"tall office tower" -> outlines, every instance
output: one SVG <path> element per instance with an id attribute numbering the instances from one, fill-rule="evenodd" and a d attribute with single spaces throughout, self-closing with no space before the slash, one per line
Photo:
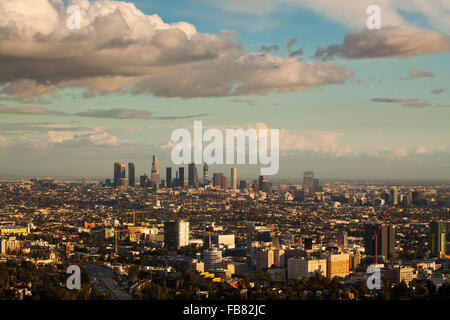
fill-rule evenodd
<path id="1" fill-rule="evenodd" d="M 114 186 L 120 186 L 120 180 L 121 178 L 125 178 L 125 164 L 122 162 L 115 162 L 114 165 Z"/>
<path id="2" fill-rule="evenodd" d="M 268 184 L 269 186 L 268 180 L 261 175 L 260 177 L 259 175 L 258 186 L 259 190 L 263 191 L 264 192 L 268 192 Z"/>
<path id="3" fill-rule="evenodd" d="M 256 271 L 259 272 L 264 271 L 262 270 L 269 269 L 274 263 L 274 251 L 271 249 L 262 249 L 264 250 L 257 251 L 256 254 Z"/>
<path id="4" fill-rule="evenodd" d="M 223 175 L 221 177 L 221 185 L 220 183 L 221 189 L 228 189 L 227 177 Z"/>
<path id="5" fill-rule="evenodd" d="M 425 200 L 423 192 L 417 191 L 413 191 L 412 194 L 412 199 L 413 205 L 421 205 L 426 204 L 426 200 Z"/>
<path id="6" fill-rule="evenodd" d="M 168 247 L 173 249 L 177 249 L 181 247 L 189 245 L 189 222 L 181 220 L 179 221 L 166 221 L 164 225 L 164 244 Z"/>
<path id="7" fill-rule="evenodd" d="M 203 168 L 203 178 L 205 182 L 208 180 L 208 164 L 206 163 L 204 163 Z"/>
<path id="8" fill-rule="evenodd" d="M 145 174 L 140 176 L 140 185 L 141 187 L 145 187 L 149 186 L 150 183 L 149 180 L 148 176 Z"/>
<path id="9" fill-rule="evenodd" d="M 383 259 L 390 259 L 395 258 L 395 230 L 393 225 L 389 224 L 364 224 L 365 231 L 364 232 L 365 254 L 372 256 L 383 256 Z"/>
<path id="10" fill-rule="evenodd" d="M 134 163 L 128 163 L 128 178 L 129 186 L 135 186 L 135 167 Z"/>
<path id="11" fill-rule="evenodd" d="M 246 180 L 240 180 L 239 187 L 240 190 L 247 189 L 248 189 L 248 181 Z"/>
<path id="12" fill-rule="evenodd" d="M 328 254 L 326 257 L 327 261 L 327 265 L 326 269 L 327 277 L 331 279 L 335 277 L 340 277 L 344 278 L 345 277 L 350 273 L 349 266 L 350 259 L 349 254 L 344 254 L 340 253 L 342 254 Z"/>
<path id="13" fill-rule="evenodd" d="M 213 176 L 213 186 L 216 187 L 221 188 L 222 184 L 222 181 L 223 173 L 214 173 Z"/>
<path id="14" fill-rule="evenodd" d="M 236 190 L 237 188 L 237 168 L 231 168 L 231 189 Z"/>
<path id="15" fill-rule="evenodd" d="M 167 187 L 171 187 L 172 185 L 172 169 L 171 167 L 167 167 L 166 170 L 166 183 Z"/>
<path id="16" fill-rule="evenodd" d="M 193 161 L 188 167 L 188 186 L 196 188 L 198 187 L 198 177 L 196 165 Z"/>
<path id="17" fill-rule="evenodd" d="M 151 172 L 151 180 L 152 184 L 158 186 L 160 183 L 160 177 L 158 168 L 157 157 L 156 155 L 153 155 L 152 169 Z"/>
<path id="18" fill-rule="evenodd" d="M 273 248 L 274 256 L 274 260 L 273 265 L 274 263 L 275 267 L 279 267 L 284 268 L 285 266 L 285 261 L 286 257 L 284 249 L 276 248 L 274 250 Z"/>
<path id="19" fill-rule="evenodd" d="M 222 267 L 222 252 L 220 251 L 215 247 L 214 247 L 203 251 L 204 267 L 206 271 L 213 271 Z"/>
<path id="20" fill-rule="evenodd" d="M 390 191 L 389 200 L 389 204 L 392 206 L 398 205 L 398 191 L 395 189 L 391 189 Z"/>
<path id="21" fill-rule="evenodd" d="M 180 167 L 179 169 L 178 180 L 178 186 L 183 187 L 184 187 L 184 167 Z"/>
<path id="22" fill-rule="evenodd" d="M 342 232 L 342 233 L 337 236 L 337 241 L 338 247 L 343 248 L 347 248 L 348 242 L 348 233 L 345 231 Z"/>
<path id="23" fill-rule="evenodd" d="M 430 249 L 432 257 L 438 257 L 443 258 L 446 254 L 446 222 L 441 222 L 433 221 L 430 225 L 430 237 L 431 235 L 430 244 Z"/>
<path id="24" fill-rule="evenodd" d="M 199 187 L 198 174 L 196 166 L 194 165 L 193 175 L 194 177 L 193 176 L 194 184 L 194 188 L 198 188 Z"/>
<path id="25" fill-rule="evenodd" d="M 304 193 L 310 195 L 314 193 L 314 185 L 313 181 L 314 177 L 314 173 L 311 171 L 306 171 L 308 172 L 304 172 L 303 185 L 303 189 Z"/>

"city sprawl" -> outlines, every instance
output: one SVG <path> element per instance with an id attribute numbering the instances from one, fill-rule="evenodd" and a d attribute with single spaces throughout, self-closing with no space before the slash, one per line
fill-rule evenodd
<path id="1" fill-rule="evenodd" d="M 0 229 L 1 235 L 0 296 L 7 299 L 283 299 L 432 299 L 448 297 L 450 288 L 449 261 L 446 249 L 446 226 L 450 216 L 450 186 L 445 184 L 400 184 L 375 182 L 345 182 L 321 181 L 310 171 L 299 174 L 298 183 L 271 182 L 270 178 L 240 179 L 236 168 L 231 169 L 229 183 L 224 173 L 214 173 L 210 179 L 207 165 L 189 164 L 185 180 L 184 168 L 165 167 L 165 179 L 160 178 L 158 158 L 154 155 L 151 171 L 136 182 L 134 163 L 114 163 L 113 177 L 104 180 L 35 178 L 0 180 Z M 70 264 L 81 267 L 81 289 L 71 291 L 66 287 L 67 269 Z"/>

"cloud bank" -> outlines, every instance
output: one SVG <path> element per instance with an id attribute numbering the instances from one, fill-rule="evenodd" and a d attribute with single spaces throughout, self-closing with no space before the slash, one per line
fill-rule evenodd
<path id="1" fill-rule="evenodd" d="M 2 94 L 15 99 L 27 99 L 45 94 L 53 94 L 59 88 L 85 88 L 87 97 L 95 95 L 126 91 L 134 94 L 152 94 L 156 96 L 188 98 L 251 95 L 264 95 L 274 92 L 295 92 L 329 84 L 342 83 L 354 74 L 351 70 L 343 66 L 327 63 L 302 62 L 294 58 L 279 58 L 266 53 L 247 52 L 235 38 L 239 35 L 235 31 L 225 30 L 218 34 L 199 33 L 193 25 L 186 22 L 166 23 L 156 14 L 146 15 L 129 2 L 73 0 L 68 5 L 78 5 L 81 10 L 81 29 L 70 30 L 65 24 L 69 16 L 62 0 L 2 0 L 0 6 L 0 85 L 3 86 Z"/>

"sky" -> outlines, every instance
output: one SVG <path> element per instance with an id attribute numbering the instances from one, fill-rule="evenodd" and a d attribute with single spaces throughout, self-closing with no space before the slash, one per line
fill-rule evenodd
<path id="1" fill-rule="evenodd" d="M 172 132 L 178 128 L 192 129 L 194 121 L 201 120 L 207 128 L 268 128 L 280 130 L 280 167 L 276 178 L 301 179 L 303 172 L 313 170 L 318 178 L 367 179 L 450 179 L 450 103 L 449 99 L 450 67 L 450 3 L 445 0 L 347 0 L 345 6 L 334 0 L 154 0 L 120 1 L 1 0 L 0 6 L 0 176 L 112 177 L 114 161 L 135 162 L 137 174 L 150 173 L 152 154 L 158 155 L 163 179 L 166 165 L 175 167 L 170 158 Z M 369 30 L 366 25 L 368 5 L 380 6 L 381 30 Z M 80 29 L 72 29 L 67 27 L 69 5 L 80 7 Z M 259 166 L 237 164 L 238 178 L 257 178 Z M 229 166 L 210 166 L 210 172 L 229 172 Z"/>

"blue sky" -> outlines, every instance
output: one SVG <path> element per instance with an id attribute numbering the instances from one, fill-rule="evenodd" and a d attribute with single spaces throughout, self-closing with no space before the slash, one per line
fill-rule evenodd
<path id="1" fill-rule="evenodd" d="M 0 165 L 0 176 L 17 175 L 85 176 L 106 177 L 111 175 L 113 161 L 136 162 L 137 174 L 148 173 L 151 167 L 151 155 L 158 153 L 162 167 L 172 166 L 166 146 L 174 129 L 193 126 L 193 120 L 202 120 L 205 126 L 223 128 L 248 127 L 257 124 L 283 131 L 279 177 L 301 177 L 303 171 L 312 170 L 321 178 L 353 178 L 450 179 L 450 131 L 449 72 L 449 26 L 437 24 L 450 10 L 431 14 L 412 4 L 408 10 L 392 1 L 392 12 L 380 11 L 388 17 L 385 33 L 364 33 L 365 26 L 345 19 L 345 14 L 329 13 L 326 0 L 316 2 L 324 5 L 323 11 L 305 1 L 277 0 L 278 5 L 263 12 L 244 0 L 241 9 L 200 0 L 167 1 L 130 1 L 145 15 L 158 15 L 166 25 L 184 21 L 196 27 L 196 34 L 211 34 L 218 39 L 201 38 L 195 45 L 195 51 L 205 44 L 209 54 L 221 46 L 217 54 L 228 54 L 253 62 L 256 55 L 262 55 L 260 47 L 277 45 L 279 49 L 268 52 L 255 66 L 250 62 L 236 69 L 250 69 L 239 76 L 225 74 L 234 61 L 218 62 L 216 74 L 214 63 L 202 65 L 202 61 L 187 62 L 180 48 L 161 55 L 174 59 L 157 66 L 114 90 L 109 88 L 110 80 L 100 82 L 99 77 L 139 73 L 139 69 L 127 69 L 134 63 L 139 64 L 147 52 L 163 49 L 157 46 L 130 52 L 129 56 L 120 57 L 124 50 L 102 59 L 96 49 L 100 38 L 89 38 L 89 33 L 83 34 L 87 49 L 78 52 L 79 45 L 63 50 L 50 22 L 27 26 L 31 39 L 36 39 L 36 34 L 48 36 L 41 47 L 31 40 L 27 52 L 36 61 L 24 75 L 17 76 L 19 68 L 8 78 L 0 78 Z M 359 43 L 353 43 L 351 35 L 359 32 L 379 46 L 389 43 L 391 47 L 365 51 L 362 55 L 375 51 L 375 57 L 350 55 Z M 230 76 L 237 83 L 250 83 L 243 95 L 221 94 L 210 96 L 216 82 L 220 85 Z M 72 65 L 80 64 L 86 74 L 109 59 L 122 68 L 118 71 L 112 63 L 92 72 L 92 78 L 81 78 L 77 71 L 57 64 L 62 56 Z M 343 51 L 333 59 L 325 61 L 313 57 L 318 47 L 325 48 L 334 44 L 342 45 Z M 121 29 L 114 29 L 117 20 L 111 20 L 95 30 L 99 36 L 122 38 Z M 5 65 L 13 65 L 22 48 L 9 39 L 9 49 L 0 45 L 0 55 L 9 52 Z M 167 89 L 184 79 L 199 81 L 199 86 L 209 87 L 204 93 L 180 87 L 173 92 Z M 266 72 L 268 79 L 255 79 L 265 65 L 271 63 L 286 65 L 285 71 L 274 74 Z M 254 179 L 258 173 L 257 167 L 238 165 L 238 176 Z M 224 29 L 237 31 L 239 37 L 230 37 L 235 44 L 242 43 L 239 49 L 217 35 Z M 8 11 L 22 14 L 3 17 L 2 21 L 18 20 L 31 14 L 18 7 Z M 98 116 L 81 116 L 76 114 L 101 110 L 106 111 L 116 110 L 110 118 Z M 141 111 L 148 112 L 127 119 L 123 115 L 124 110 L 134 113 Z M 151 41 L 134 29 L 133 39 Z M 84 59 L 82 63 L 72 59 L 70 48 Z M 213 166 L 212 171 L 229 172 L 228 166 Z M 296 37 L 296 42 L 289 51 L 286 47 L 287 40 Z M 304 54 L 289 58 L 289 53 L 302 48 Z M 56 21 L 65 17 L 49 7 Z M 398 40 L 397 28 L 402 28 L 405 40 Z M 39 59 L 56 62 L 42 68 Z M 129 12 L 115 2 L 107 1 L 108 5 Z M 290 85 L 283 83 L 283 77 L 297 79 Z M 123 13 L 129 24 L 138 20 Z M 364 21 L 367 14 L 362 12 L 355 20 Z M 93 5 L 85 0 L 78 0 L 74 4 Z M 137 93 L 131 90 L 138 87 L 144 91 Z M 310 63 L 314 70 L 304 71 Z M 265 92 L 266 85 L 272 86 L 269 93 Z M 317 79 L 321 73 L 327 73 L 326 77 Z M 325 70 L 324 63 L 333 65 Z M 282 57 L 274 63 L 272 57 Z M 94 64 L 85 66 L 91 58 Z M 201 74 L 209 78 L 202 82 Z M 136 22 L 135 28 L 144 28 Z M 134 82 L 143 80 L 137 87 Z M 329 83 L 334 76 L 336 83 Z M 65 113 L 56 115 L 52 111 Z"/>

